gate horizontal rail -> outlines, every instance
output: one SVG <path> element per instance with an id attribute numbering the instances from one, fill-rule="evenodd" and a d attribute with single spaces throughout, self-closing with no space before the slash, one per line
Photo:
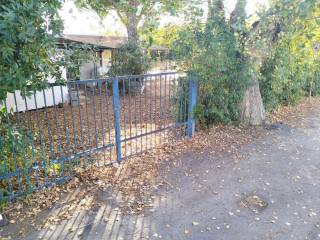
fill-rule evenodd
<path id="1" fill-rule="evenodd" d="M 26 96 L 20 91 L 8 94 L 8 98 L 1 104 L 4 109 L 0 114 L 0 201 L 11 200 L 21 195 L 70 180 L 75 175 L 81 171 L 109 165 L 115 162 L 119 162 L 129 157 L 149 150 L 164 143 L 173 142 L 194 135 L 195 125 L 193 110 L 196 104 L 197 92 L 197 85 L 192 77 L 172 72 L 170 73 L 149 74 L 130 76 L 125 76 L 103 79 L 69 81 L 65 85 L 53 84 L 48 88 L 41 91 L 35 91 L 30 95 Z"/>

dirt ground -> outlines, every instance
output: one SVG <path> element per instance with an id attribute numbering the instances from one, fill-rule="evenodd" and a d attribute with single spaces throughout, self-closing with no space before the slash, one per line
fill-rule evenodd
<path id="1" fill-rule="evenodd" d="M 168 145 L 129 159 L 122 164 L 106 168 L 98 168 L 83 173 L 64 185 L 42 191 L 4 207 L 3 211 L 6 215 L 10 223 L 0 230 L 0 237 L 15 239 L 232 239 L 316 239 L 320 237 L 319 200 L 317 188 L 320 183 L 319 172 L 320 141 L 319 137 L 320 119 L 319 99 L 307 100 L 295 107 L 285 107 L 269 115 L 269 126 L 258 128 L 246 127 L 216 126 L 203 132 L 199 132 L 194 138 Z"/>

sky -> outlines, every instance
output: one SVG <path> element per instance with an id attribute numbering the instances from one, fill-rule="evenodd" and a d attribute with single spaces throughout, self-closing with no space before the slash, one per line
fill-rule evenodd
<path id="1" fill-rule="evenodd" d="M 90 10 L 79 10 L 75 5 L 72 0 L 67 0 L 60 11 L 60 15 L 63 19 L 65 28 L 64 33 L 67 34 L 75 34 L 98 35 L 108 35 L 125 36 L 126 31 L 115 14 L 111 14 L 105 19 L 101 20 L 95 12 Z M 262 5 L 266 4 L 268 0 L 248 0 L 247 11 L 248 15 L 254 14 L 255 11 Z M 236 0 L 225 0 L 226 11 L 230 13 L 233 10 Z M 164 18 L 161 23 L 163 24 L 167 23 L 168 19 L 172 20 L 172 18 Z"/>

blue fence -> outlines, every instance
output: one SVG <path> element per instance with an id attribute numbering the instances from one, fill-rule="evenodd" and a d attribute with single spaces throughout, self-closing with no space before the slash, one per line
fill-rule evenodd
<path id="1" fill-rule="evenodd" d="M 0 133 L 0 201 L 12 200 L 18 196 L 49 186 L 62 183 L 69 180 L 81 170 L 91 170 L 119 162 L 133 155 L 142 153 L 162 144 L 175 141 L 192 136 L 195 130 L 195 124 L 193 111 L 197 97 L 197 86 L 193 78 L 176 73 L 162 73 L 134 76 L 127 76 L 105 79 L 78 81 L 71 81 L 62 86 L 53 85 L 49 88 L 40 92 L 38 91 L 27 97 L 17 91 L 13 94 L 9 94 L 7 100 L 1 104 L 4 109 L 0 115 L 1 124 Z"/>

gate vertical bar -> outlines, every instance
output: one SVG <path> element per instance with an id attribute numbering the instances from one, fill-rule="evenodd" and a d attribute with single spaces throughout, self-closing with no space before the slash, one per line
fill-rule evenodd
<path id="1" fill-rule="evenodd" d="M 191 78 L 189 84 L 189 99 L 188 118 L 188 136 L 191 137 L 194 135 L 195 129 L 195 124 L 194 109 L 196 105 L 197 99 L 197 84 L 194 76 L 191 76 Z"/>
<path id="2" fill-rule="evenodd" d="M 119 96 L 119 79 L 113 77 L 112 82 L 113 98 L 114 116 L 115 133 L 116 139 L 115 137 L 116 143 L 116 149 L 117 161 L 120 162 L 121 160 L 121 141 L 120 122 L 120 112 L 119 105 L 120 107 Z"/>

